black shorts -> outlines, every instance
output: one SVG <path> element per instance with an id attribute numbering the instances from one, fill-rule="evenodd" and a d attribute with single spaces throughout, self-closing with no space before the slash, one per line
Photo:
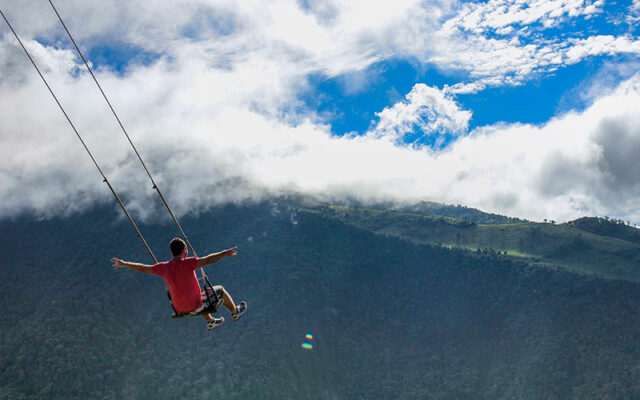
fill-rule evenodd
<path id="1" fill-rule="evenodd" d="M 212 301 L 216 300 L 211 292 L 211 288 L 210 287 L 206 287 L 206 291 L 210 294 L 207 297 L 207 293 L 203 289 L 201 292 L 201 296 L 203 304 L 204 305 L 200 308 L 205 308 L 209 306 L 208 300 Z M 222 294 L 222 286 L 218 285 L 214 285 L 216 286 L 213 286 L 213 291 L 215 292 L 215 296 L 217 296 L 217 298 L 221 298 Z"/>

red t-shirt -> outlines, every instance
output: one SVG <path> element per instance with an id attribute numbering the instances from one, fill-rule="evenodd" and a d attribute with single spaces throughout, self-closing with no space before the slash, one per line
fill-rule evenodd
<path id="1" fill-rule="evenodd" d="M 163 277 L 168 286 L 175 310 L 181 313 L 188 313 L 198 308 L 202 305 L 201 290 L 195 272 L 197 268 L 197 259 L 193 257 L 182 259 L 174 259 L 170 261 L 156 264 L 152 267 L 152 273 Z"/>

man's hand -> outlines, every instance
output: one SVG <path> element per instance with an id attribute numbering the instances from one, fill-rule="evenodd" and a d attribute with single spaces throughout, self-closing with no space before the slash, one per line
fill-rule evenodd
<path id="1" fill-rule="evenodd" d="M 225 256 L 229 257 L 233 257 L 237 255 L 237 250 L 238 246 L 236 246 L 230 249 L 226 250 L 223 252 Z"/>
<path id="2" fill-rule="evenodd" d="M 119 259 L 114 257 L 111 261 L 113 262 L 113 265 L 114 269 L 123 268 L 125 268 L 126 267 L 123 261 Z"/>
<path id="3" fill-rule="evenodd" d="M 152 265 L 148 265 L 137 263 L 130 262 L 126 262 L 120 259 L 114 257 L 112 260 L 114 269 L 125 268 L 138 272 L 147 273 L 152 273 Z"/>

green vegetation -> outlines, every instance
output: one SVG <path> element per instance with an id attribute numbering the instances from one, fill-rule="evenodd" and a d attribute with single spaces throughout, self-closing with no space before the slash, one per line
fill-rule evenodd
<path id="1" fill-rule="evenodd" d="M 412 205 L 399 208 L 398 211 L 424 215 L 435 217 L 449 217 L 460 221 L 473 222 L 480 224 L 504 224 L 522 222 L 527 221 L 517 218 L 513 218 L 485 212 L 472 208 L 460 205 L 455 206 L 431 202 L 423 202 Z M 391 209 L 389 206 L 386 210 Z"/>
<path id="2" fill-rule="evenodd" d="M 631 238 L 636 229 L 626 226 L 626 235 L 616 234 L 607 237 L 601 228 L 600 234 L 592 233 L 581 223 L 561 225 L 546 223 L 519 222 L 504 224 L 479 224 L 447 217 L 426 216 L 419 214 L 380 210 L 349 208 L 337 206 L 325 206 L 309 210 L 378 234 L 394 236 L 410 240 L 417 243 L 439 245 L 451 248 L 476 249 L 501 253 L 511 256 L 528 258 L 533 262 L 586 274 L 593 274 L 612 279 L 621 279 L 640 282 L 640 241 L 624 240 L 625 237 Z"/>
<path id="3" fill-rule="evenodd" d="M 614 219 L 594 217 L 585 217 L 566 223 L 566 225 L 602 236 L 617 238 L 636 243 L 640 243 L 640 229 L 629 226 L 629 223 L 618 219 Z"/>
<path id="4" fill-rule="evenodd" d="M 181 221 L 200 254 L 239 244 L 240 255 L 209 267 L 208 276 L 228 289 L 236 300 L 248 300 L 250 310 L 238 323 L 229 320 L 214 332 L 208 332 L 201 317 L 174 321 L 159 277 L 112 270 L 109 260 L 113 255 L 148 263 L 148 256 L 120 214 L 102 209 L 64 219 L 39 220 L 26 217 L 0 223 L 3 245 L 0 249 L 0 399 L 185 399 L 222 397 L 232 399 L 569 399 L 640 398 L 640 284 L 630 281 L 601 279 L 595 275 L 575 274 L 564 268 L 540 268 L 535 255 L 559 249 L 551 242 L 571 236 L 572 228 L 523 223 L 489 227 L 447 218 L 430 218 L 417 214 L 325 207 L 308 210 L 276 202 L 246 206 L 227 206 Z M 160 258 L 168 258 L 167 241 L 176 234 L 172 226 L 166 222 L 139 226 Z M 506 255 L 490 249 L 495 242 L 516 243 L 524 237 L 523 252 Z M 465 230 L 483 233 L 486 247 L 463 249 Z M 447 249 L 432 233 L 455 239 L 460 232 L 460 243 Z M 582 237 L 594 255 L 602 246 L 583 230 Z M 300 348 L 306 332 L 314 333 L 314 350 Z M 569 255 L 556 254 L 555 260 Z"/>

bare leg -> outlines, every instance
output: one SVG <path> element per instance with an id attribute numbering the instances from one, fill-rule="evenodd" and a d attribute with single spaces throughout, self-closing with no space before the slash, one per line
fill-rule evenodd
<path id="1" fill-rule="evenodd" d="M 208 322 L 212 322 L 214 319 L 211 315 L 211 314 L 206 313 L 208 314 L 202 314 L 203 318 Z"/>
<path id="2" fill-rule="evenodd" d="M 222 287 L 221 291 L 223 300 L 224 300 L 224 306 L 230 311 L 232 315 L 236 314 L 237 310 L 236 311 L 236 306 L 228 292 Z"/>

